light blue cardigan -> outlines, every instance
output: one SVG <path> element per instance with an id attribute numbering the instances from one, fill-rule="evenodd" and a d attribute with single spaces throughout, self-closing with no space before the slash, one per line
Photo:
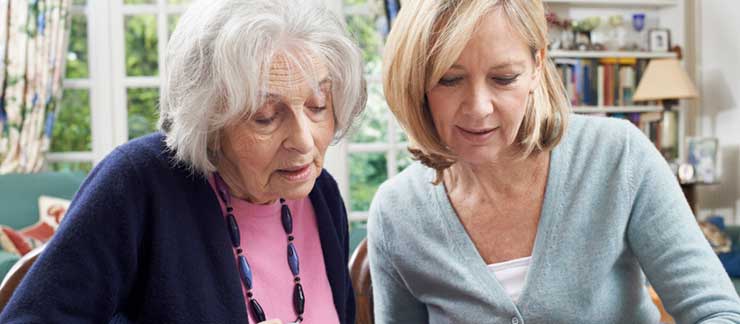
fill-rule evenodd
<path id="1" fill-rule="evenodd" d="M 678 184 L 665 161 L 652 144 L 639 130 L 628 122 L 614 119 L 573 115 L 563 140 L 552 152 L 545 197 L 533 252 L 533 257 L 520 300 L 515 305 L 488 270 L 450 204 L 443 185 L 432 186 L 433 170 L 416 163 L 382 185 L 372 203 L 368 228 L 376 323 L 659 323 L 659 314 L 645 288 L 645 274 L 662 299 L 668 311 L 680 323 L 740 323 L 740 300 L 722 266 L 701 233 Z"/>

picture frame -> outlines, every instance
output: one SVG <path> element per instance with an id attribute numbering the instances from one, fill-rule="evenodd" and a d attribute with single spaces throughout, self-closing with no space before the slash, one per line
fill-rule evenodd
<path id="1" fill-rule="evenodd" d="M 719 148 L 718 139 L 714 137 L 694 137 L 692 138 L 687 138 L 688 153 L 687 162 L 693 166 L 694 172 L 693 182 L 706 183 L 714 183 L 719 179 L 718 160 L 718 154 Z"/>
<path id="2" fill-rule="evenodd" d="M 670 51 L 671 45 L 671 41 L 670 30 L 662 28 L 656 28 L 648 30 L 648 47 L 649 51 L 654 52 L 666 52 Z"/>

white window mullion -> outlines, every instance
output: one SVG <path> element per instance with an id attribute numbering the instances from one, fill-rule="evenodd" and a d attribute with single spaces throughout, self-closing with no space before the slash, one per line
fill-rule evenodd
<path id="1" fill-rule="evenodd" d="M 124 77 L 122 81 L 122 85 L 124 89 L 133 88 L 154 88 L 160 86 L 160 77 L 141 76 L 137 77 L 132 77 Z"/>
<path id="2" fill-rule="evenodd" d="M 111 126 L 114 120 L 113 113 L 112 88 L 111 76 L 113 69 L 113 63 L 111 59 L 111 28 L 116 24 L 111 24 L 111 19 L 114 15 L 111 1 L 89 1 L 87 6 L 88 58 L 89 67 L 91 134 L 93 156 L 92 161 L 96 163 L 103 159 L 116 145 L 114 133 Z"/>
<path id="3" fill-rule="evenodd" d="M 158 10 L 157 15 L 158 52 L 159 74 L 159 90 L 161 95 L 165 80 L 166 66 L 166 50 L 169 37 L 168 32 L 168 14 L 166 10 L 167 6 L 167 0 L 157 0 L 157 6 Z"/>
<path id="4" fill-rule="evenodd" d="M 95 157 L 93 152 L 60 152 L 56 153 L 47 153 L 47 160 L 50 162 L 89 162 L 94 161 Z"/>
<path id="5" fill-rule="evenodd" d="M 125 38 L 124 9 L 123 0 L 112 0 L 110 6 L 111 12 L 110 17 L 110 37 L 111 43 L 109 47 L 111 50 L 110 56 L 112 63 L 111 81 L 112 91 L 112 122 L 110 125 L 113 135 L 115 145 L 119 145 L 128 141 L 128 131 L 127 92 L 124 83 L 126 76 L 126 66 L 125 61 L 126 55 Z"/>
<path id="6" fill-rule="evenodd" d="M 63 89 L 87 89 L 89 90 L 91 88 L 91 84 L 90 79 L 63 79 Z M 90 64 L 90 62 L 87 63 Z"/>
<path id="7" fill-rule="evenodd" d="M 159 8 L 159 4 L 141 4 L 123 5 L 122 0 L 115 0 L 112 2 L 116 2 L 122 5 L 121 9 L 114 12 L 123 14 L 124 16 L 145 15 L 149 15 L 158 13 Z"/>

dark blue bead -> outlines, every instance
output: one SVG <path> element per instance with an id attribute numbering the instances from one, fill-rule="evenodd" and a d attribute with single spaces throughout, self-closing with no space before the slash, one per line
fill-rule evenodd
<path id="1" fill-rule="evenodd" d="M 293 301 L 294 305 L 294 309 L 297 315 L 301 316 L 304 312 L 305 300 L 305 296 L 301 284 L 297 284 L 294 286 Z"/>
<path id="2" fill-rule="evenodd" d="M 263 310 L 259 303 L 258 303 L 256 299 L 251 299 L 249 303 L 250 303 L 250 307 L 255 318 L 257 323 L 261 322 L 266 321 L 266 318 Z"/>
<path id="3" fill-rule="evenodd" d="M 233 214 L 228 214 L 227 217 L 227 222 L 228 230 L 231 241 L 234 248 L 238 248 L 240 245 L 240 232 L 238 224 Z"/>
<path id="4" fill-rule="evenodd" d="M 252 289 L 252 271 L 245 256 L 240 256 L 238 257 L 239 261 L 239 266 L 241 277 L 243 282 L 247 287 L 247 289 Z"/>
<path id="5" fill-rule="evenodd" d="M 288 261 L 291 271 L 294 276 L 298 276 L 299 274 L 299 258 L 297 252 L 293 243 L 289 243 L 287 251 L 288 255 Z"/>
<path id="6" fill-rule="evenodd" d="M 288 234 L 292 234 L 293 226 L 291 211 L 287 205 L 282 205 L 281 210 L 281 216 L 282 224 L 287 235 Z"/>

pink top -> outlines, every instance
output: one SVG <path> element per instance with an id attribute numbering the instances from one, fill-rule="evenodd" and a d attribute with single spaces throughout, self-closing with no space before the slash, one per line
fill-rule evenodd
<path id="1" fill-rule="evenodd" d="M 253 272 L 253 294 L 262 307 L 268 320 L 277 318 L 286 323 L 292 322 L 297 318 L 293 306 L 293 298 L 294 280 L 287 261 L 287 236 L 282 226 L 279 201 L 268 205 L 256 205 L 232 196 L 231 201 L 240 230 L 241 246 Z M 301 200 L 286 200 L 293 216 L 293 228 L 294 242 L 299 258 L 301 282 L 306 299 L 304 315 L 304 323 L 339 323 L 338 316 L 334 305 L 332 292 L 327 277 L 317 225 L 316 216 L 310 200 L 307 196 Z M 217 196 L 213 177 L 209 177 L 209 182 Z M 251 311 L 249 311 L 249 323 L 255 323 Z M 224 215 L 226 206 L 218 199 Z M 246 288 L 242 285 L 246 303 Z M 227 228 L 223 235 L 228 236 Z M 234 266 L 238 267 L 235 259 Z"/>

